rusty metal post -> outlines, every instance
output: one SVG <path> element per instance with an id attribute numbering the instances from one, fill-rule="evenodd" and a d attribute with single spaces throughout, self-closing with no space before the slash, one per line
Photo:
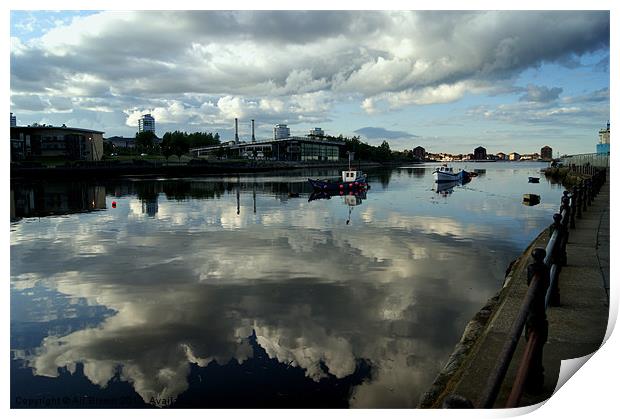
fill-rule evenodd
<path id="1" fill-rule="evenodd" d="M 534 262 L 528 266 L 527 277 L 527 281 L 528 287 L 535 277 L 541 283 L 531 305 L 526 322 L 525 331 L 525 336 L 527 340 L 537 337 L 535 347 L 533 348 L 527 376 L 525 380 L 525 390 L 534 394 L 540 393 L 544 384 L 543 348 L 548 336 L 548 324 L 546 316 L 545 299 L 546 291 L 549 286 L 549 268 L 544 262 L 546 254 L 545 249 L 537 248 L 533 250 L 532 255 Z"/>
<path id="2" fill-rule="evenodd" d="M 588 199 L 587 197 L 588 195 L 588 191 L 587 182 L 588 181 L 584 180 L 582 181 L 582 185 L 583 183 L 582 190 L 583 211 L 583 212 L 587 212 L 587 203 Z"/>
<path id="3" fill-rule="evenodd" d="M 572 192 L 570 200 L 570 228 L 575 230 L 576 226 L 575 220 L 576 214 L 576 209 L 577 203 L 576 205 L 577 197 L 577 187 L 574 187 L 572 191 Z"/>
<path id="4" fill-rule="evenodd" d="M 566 248 L 566 243 L 567 229 L 563 223 L 561 214 L 554 214 L 553 218 L 554 222 L 552 227 L 555 232 L 557 229 L 557 236 L 551 248 L 547 247 L 550 253 L 550 257 L 546 265 L 549 269 L 555 263 L 559 275 L 560 266 L 565 266 L 567 261 Z M 552 288 L 549 291 L 549 297 L 550 305 L 555 306 L 560 306 L 560 292 L 559 281 L 555 281 Z"/>
<path id="5" fill-rule="evenodd" d="M 566 266 L 566 259 L 565 246 L 564 248 L 563 243 L 566 233 L 562 221 L 562 215 L 558 213 L 553 215 L 554 222 L 552 227 L 554 232 L 557 231 L 558 235 L 555 246 L 552 250 L 552 263 L 556 263 L 560 266 Z"/>
<path id="6" fill-rule="evenodd" d="M 561 199 L 560 214 L 565 210 L 568 212 L 566 213 L 570 212 L 570 202 L 569 191 L 565 190 Z"/>
<path id="7" fill-rule="evenodd" d="M 576 215 L 578 219 L 582 219 L 582 190 L 581 183 L 579 184 L 581 185 L 576 188 L 576 205 L 577 213 Z"/>

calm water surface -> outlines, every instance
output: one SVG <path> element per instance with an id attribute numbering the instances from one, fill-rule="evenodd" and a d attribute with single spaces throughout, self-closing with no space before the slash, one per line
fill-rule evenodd
<path id="1" fill-rule="evenodd" d="M 540 176 L 538 163 L 467 163 L 466 170 L 483 169 L 469 184 L 437 191 L 432 181 L 432 165 L 369 172 L 371 187 L 366 196 L 311 200 L 306 178 L 338 175 L 332 170 L 253 176 L 155 180 L 128 179 L 116 182 L 11 184 L 11 406 L 25 407 L 414 407 L 447 359 L 469 319 L 501 286 L 507 266 L 548 223 L 559 205 L 562 189 L 541 178 L 541 184 L 528 184 L 528 176 Z M 541 204 L 529 207 L 520 203 L 523 193 L 541 194 Z"/>

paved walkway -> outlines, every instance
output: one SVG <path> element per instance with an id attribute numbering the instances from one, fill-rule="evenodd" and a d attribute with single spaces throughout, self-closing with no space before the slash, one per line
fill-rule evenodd
<path id="1" fill-rule="evenodd" d="M 536 396 L 526 394 L 522 397 L 521 406 L 530 405 L 548 399 L 555 389 L 559 373 L 561 360 L 581 357 L 597 350 L 603 341 L 608 320 L 609 302 L 609 203 L 609 179 L 582 218 L 576 220 L 576 228 L 570 231 L 567 253 L 568 266 L 561 268 L 560 281 L 561 306 L 548 308 L 549 337 L 544 349 L 545 382 L 544 393 Z M 527 289 L 525 268 L 530 261 L 528 257 L 518 261 L 513 272 L 513 278 L 502 292 L 503 297 L 498 308 L 461 369 L 451 380 L 435 406 L 440 408 L 442 399 L 448 394 L 459 394 L 468 398 L 475 403 L 485 386 L 488 377 L 494 369 L 496 360 L 507 338 L 509 330 L 520 307 Z M 522 354 L 525 339 L 522 338 L 518 347 L 495 405 L 496 409 L 504 406 Z M 545 247 L 548 238 L 545 232 L 532 247 Z"/>
<path id="2" fill-rule="evenodd" d="M 609 312 L 609 269 L 610 215 L 609 183 L 606 183 L 581 220 L 576 219 L 576 228 L 570 231 L 567 253 L 568 265 L 562 268 L 560 279 L 561 306 L 549 308 L 547 312 L 549 327 L 549 337 L 544 349 L 545 381 L 545 393 L 543 397 L 525 396 L 521 403 L 527 405 L 541 401 L 549 397 L 555 389 L 560 368 L 561 360 L 581 357 L 592 353 L 600 347 L 606 331 Z"/>

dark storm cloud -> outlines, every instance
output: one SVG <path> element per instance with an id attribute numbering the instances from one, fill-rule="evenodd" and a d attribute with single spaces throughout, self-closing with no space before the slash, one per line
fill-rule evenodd
<path id="1" fill-rule="evenodd" d="M 384 128 L 378 127 L 366 127 L 353 131 L 369 139 L 387 139 L 410 138 L 416 138 L 417 136 L 408 132 L 388 130 Z"/>

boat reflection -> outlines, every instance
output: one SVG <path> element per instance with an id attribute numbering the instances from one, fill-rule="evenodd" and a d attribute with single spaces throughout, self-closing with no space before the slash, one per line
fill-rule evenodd
<path id="1" fill-rule="evenodd" d="M 348 216 L 345 224 L 349 225 L 351 220 L 351 215 L 354 207 L 362 204 L 363 200 L 367 199 L 367 191 L 360 189 L 361 190 L 349 191 L 348 193 L 332 191 L 317 191 L 312 193 L 309 198 L 307 202 L 315 201 L 313 200 L 330 199 L 334 196 L 341 196 L 343 199 L 343 203 L 349 207 Z"/>
<path id="2" fill-rule="evenodd" d="M 435 182 L 433 188 L 435 192 L 444 196 L 448 196 L 453 193 L 455 187 L 464 185 L 468 183 L 469 179 L 463 181 L 457 180 L 459 181 L 443 182 Z"/>
<path id="3" fill-rule="evenodd" d="M 344 201 L 347 205 L 352 206 L 358 205 L 367 198 L 367 190 L 357 190 L 355 191 L 351 191 L 345 194 L 344 192 L 340 191 L 316 191 L 310 194 L 308 201 L 309 202 L 316 200 L 326 199 L 330 199 L 334 196 L 340 196 L 344 197 Z"/>

